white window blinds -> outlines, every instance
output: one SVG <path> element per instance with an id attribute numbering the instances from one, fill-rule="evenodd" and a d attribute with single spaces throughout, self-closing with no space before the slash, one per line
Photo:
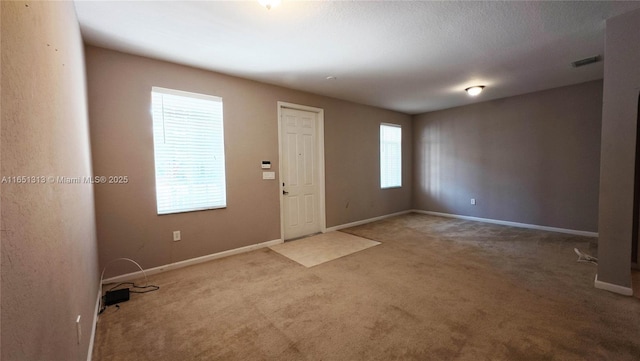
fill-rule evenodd
<path id="1" fill-rule="evenodd" d="M 226 207 L 226 190 L 222 99 L 218 97 L 153 87 L 152 92 L 152 108 L 156 184 L 157 214 L 167 214 Z"/>
<path id="2" fill-rule="evenodd" d="M 401 187 L 402 181 L 401 132 L 401 128 L 399 125 L 387 124 L 380 124 L 380 170 L 381 188 Z"/>

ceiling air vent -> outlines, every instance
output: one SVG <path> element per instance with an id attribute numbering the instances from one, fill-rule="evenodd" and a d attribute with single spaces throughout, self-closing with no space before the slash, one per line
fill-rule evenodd
<path id="1" fill-rule="evenodd" d="M 598 62 L 602 59 L 601 58 L 598 54 L 597 56 L 590 57 L 576 61 L 571 63 L 572 67 L 576 68 L 588 65 L 594 63 Z"/>

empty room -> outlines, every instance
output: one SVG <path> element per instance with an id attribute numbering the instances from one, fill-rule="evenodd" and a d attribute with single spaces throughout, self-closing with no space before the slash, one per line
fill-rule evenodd
<path id="1" fill-rule="evenodd" d="M 215 1 L 1 1 L 0 212 L 1 219 L 0 360 L 566 360 L 637 360 L 640 353 L 640 137 L 640 1 L 311 1 L 279 0 Z"/>

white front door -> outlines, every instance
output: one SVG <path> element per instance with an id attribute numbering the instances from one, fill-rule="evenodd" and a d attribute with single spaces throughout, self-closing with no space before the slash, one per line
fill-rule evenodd
<path id="1" fill-rule="evenodd" d="M 320 157 L 318 143 L 318 113 L 282 107 L 281 112 L 280 132 L 281 146 L 281 163 L 282 169 L 281 178 L 282 186 L 283 226 L 284 240 L 295 238 L 320 232 L 321 228 L 319 175 Z"/>

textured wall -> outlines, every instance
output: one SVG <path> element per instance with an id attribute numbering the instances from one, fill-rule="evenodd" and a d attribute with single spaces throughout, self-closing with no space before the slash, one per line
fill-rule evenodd
<path id="1" fill-rule="evenodd" d="M 97 247 L 94 211 L 93 189 L 91 185 L 67 185 L 48 182 L 44 184 L 2 184 L 2 280 L 1 305 L 2 360 L 84 360 L 87 356 L 98 288 Z M 16 2 L 2 1 L 2 7 L 1 150 L 1 177 L 24 176 L 83 176 L 91 174 L 91 164 L 82 43 L 72 2 Z M 82 315 L 81 323 L 84 334 L 81 344 L 76 344 L 76 315 Z"/>
<path id="2" fill-rule="evenodd" d="M 411 117 L 407 115 L 178 65 L 94 47 L 86 47 L 90 120 L 94 171 L 101 175 L 125 175 L 129 177 L 129 184 L 96 187 L 96 208 L 100 258 L 101 264 L 118 257 L 131 257 L 148 268 L 280 238 L 279 188 L 276 180 L 261 180 L 261 160 L 272 160 L 273 170 L 278 170 L 278 137 L 277 100 L 323 108 L 325 123 L 326 219 L 329 227 L 409 209 L 411 205 Z M 156 216 L 152 122 L 150 112 L 150 94 L 152 85 L 223 97 L 228 208 L 224 209 Z M 382 121 L 401 124 L 404 130 L 404 187 L 400 189 L 379 190 L 379 125 Z M 107 275 L 136 271 L 128 265 L 114 263 Z M 182 242 L 172 242 L 172 230 L 181 230 Z"/>
<path id="3" fill-rule="evenodd" d="M 602 81 L 591 82 L 419 115 L 414 118 L 414 208 L 424 210 L 585 231 L 597 231 L 600 135 L 602 100 Z M 475 206 L 470 204 L 471 197 L 478 201 Z"/>
<path id="4" fill-rule="evenodd" d="M 600 233 L 598 254 L 599 258 L 598 280 L 626 287 L 631 287 L 630 269 L 631 263 L 631 245 L 634 189 L 634 181 L 638 95 L 640 91 L 640 9 L 608 20 L 606 26 L 604 96 L 604 102 L 602 124 L 602 137 L 599 224 Z"/>

